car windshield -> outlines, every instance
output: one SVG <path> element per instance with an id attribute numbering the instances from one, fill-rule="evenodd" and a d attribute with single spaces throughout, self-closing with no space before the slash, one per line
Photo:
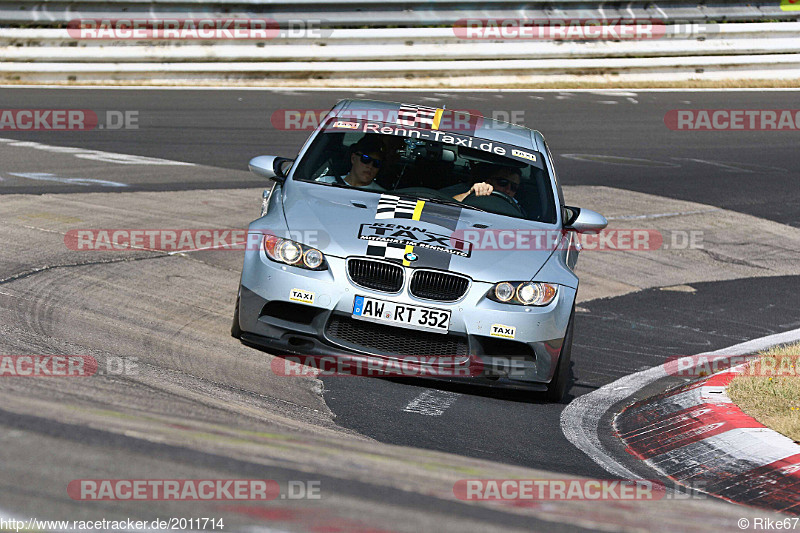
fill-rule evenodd
<path id="1" fill-rule="evenodd" d="M 377 122 L 331 119 L 315 139 L 294 171 L 293 179 L 328 186 L 354 188 L 364 191 L 388 193 L 446 203 L 507 216 L 548 223 L 556 223 L 555 201 L 550 179 L 540 153 L 532 150 L 457 133 L 420 129 Z M 477 191 L 467 194 L 474 184 L 491 184 L 491 194 L 485 193 L 488 188 L 484 185 L 482 195 Z"/>

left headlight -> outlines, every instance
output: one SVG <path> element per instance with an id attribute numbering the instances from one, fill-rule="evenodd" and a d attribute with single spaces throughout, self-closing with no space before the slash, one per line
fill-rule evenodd
<path id="1" fill-rule="evenodd" d="M 327 265 L 323 253 L 319 250 L 297 242 L 272 235 L 266 235 L 263 240 L 263 248 L 267 256 L 274 261 L 301 268 L 318 271 L 327 269 Z"/>
<path id="2" fill-rule="evenodd" d="M 497 302 L 518 305 L 545 306 L 552 302 L 557 294 L 557 285 L 547 283 L 531 282 L 502 282 L 494 285 L 487 295 L 488 298 Z"/>

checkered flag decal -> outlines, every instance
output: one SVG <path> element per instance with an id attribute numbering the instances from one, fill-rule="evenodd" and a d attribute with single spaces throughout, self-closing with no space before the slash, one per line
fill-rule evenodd
<path id="1" fill-rule="evenodd" d="M 398 109 L 398 118 L 396 122 L 399 125 L 413 127 L 418 127 L 428 129 L 435 129 L 434 124 L 437 108 L 424 107 L 404 104 Z"/>
<path id="2" fill-rule="evenodd" d="M 403 260 L 405 253 L 405 244 L 390 243 L 377 241 L 369 241 L 367 248 L 367 256 L 388 259 Z"/>
<path id="3" fill-rule="evenodd" d="M 375 219 L 389 219 L 393 218 L 406 219 L 412 219 L 417 204 L 417 200 L 401 199 L 400 197 L 391 195 L 382 195 L 378 203 Z"/>

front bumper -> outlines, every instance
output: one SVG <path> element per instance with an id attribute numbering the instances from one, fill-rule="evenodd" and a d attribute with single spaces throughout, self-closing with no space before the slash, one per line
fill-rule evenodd
<path id="1" fill-rule="evenodd" d="M 554 374 L 576 293 L 575 288 L 560 286 L 555 300 L 545 307 L 528 307 L 497 303 L 484 297 L 493 284 L 473 281 L 467 293 L 457 302 L 441 302 L 417 298 L 408 292 L 408 279 L 413 268 L 406 267 L 405 284 L 399 293 L 390 294 L 357 286 L 348 279 L 344 258 L 327 257 L 329 269 L 324 271 L 310 271 L 280 264 L 269 260 L 262 251 L 251 250 L 246 253 L 241 285 L 239 319 L 244 341 L 261 347 L 295 354 L 341 356 L 366 355 L 383 359 L 407 359 L 418 355 L 439 356 L 455 366 L 481 363 L 482 376 L 473 376 L 469 380 L 517 388 L 544 390 Z M 451 317 L 448 335 L 356 320 L 351 317 L 356 294 L 402 303 L 451 310 Z M 514 339 L 499 338 L 490 334 L 494 324 L 515 328 Z M 298 298 L 296 290 L 306 295 Z"/>

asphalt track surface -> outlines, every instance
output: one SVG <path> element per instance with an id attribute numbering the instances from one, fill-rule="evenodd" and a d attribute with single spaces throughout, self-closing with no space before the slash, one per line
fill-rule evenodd
<path id="1" fill-rule="evenodd" d="M 2 132 L 2 138 L 187 162 L 212 167 L 196 174 L 173 171 L 182 167 L 157 167 L 144 178 L 122 164 L 119 175 L 126 187 L 34 180 L 18 175 L 43 170 L 30 157 L 5 159 L 0 170 L 0 194 L 64 194 L 82 192 L 182 191 L 195 189 L 260 187 L 264 181 L 241 173 L 250 157 L 262 154 L 293 156 L 309 132 L 274 129 L 270 120 L 284 109 L 327 109 L 340 98 L 356 96 L 420 103 L 446 102 L 450 108 L 475 109 L 485 114 L 523 112 L 524 124 L 543 131 L 555 155 L 559 174 L 564 185 L 599 185 L 698 202 L 800 228 L 800 160 L 796 157 L 800 132 L 690 132 L 669 130 L 662 119 L 670 109 L 788 109 L 796 105 L 798 92 L 531 92 L 483 93 L 426 91 L 418 93 L 308 91 L 0 89 L 0 108 L 92 109 L 102 117 L 108 109 L 138 112 L 138 129 L 77 132 Z M 606 479 L 609 475 L 565 439 L 558 424 L 563 405 L 543 403 L 537 395 L 468 389 L 458 386 L 418 381 L 325 377 L 323 397 L 339 426 L 382 442 L 433 450 L 574 475 Z M 665 362 L 667 358 L 709 351 L 800 326 L 800 308 L 795 304 L 799 279 L 793 276 L 768 277 L 692 284 L 693 292 L 650 290 L 583 303 L 576 319 L 570 398 L 580 396 L 627 374 Z M 213 468 L 245 475 L 248 465 L 168 448 L 141 444 L 135 451 L 152 471 L 175 457 L 200 465 L 189 477 Z M 24 442 L 40 440 L 54 450 L 65 432 L 55 423 L 39 428 L 36 421 L 5 413 L 0 421 Z M 70 434 L 67 440 L 102 446 L 101 461 L 123 457 L 133 444 L 108 442 L 109 437 L 87 427 L 80 435 Z M 440 414 L 434 416 L 407 411 L 408 404 L 423 394 L 446 405 Z M 481 518 L 509 527 L 544 527 L 540 524 L 500 515 Z M 413 504 L 406 495 L 392 493 L 372 495 Z M 466 512 L 456 503 L 452 509 L 437 508 L 445 514 Z M 614 163 L 598 160 L 595 155 L 616 156 Z M 363 496 L 365 489 L 340 487 Z M 7 340 L 4 351 L 21 346 Z M 46 314 L 36 320 L 55 320 Z M 50 153 L 41 152 L 45 164 Z"/>

